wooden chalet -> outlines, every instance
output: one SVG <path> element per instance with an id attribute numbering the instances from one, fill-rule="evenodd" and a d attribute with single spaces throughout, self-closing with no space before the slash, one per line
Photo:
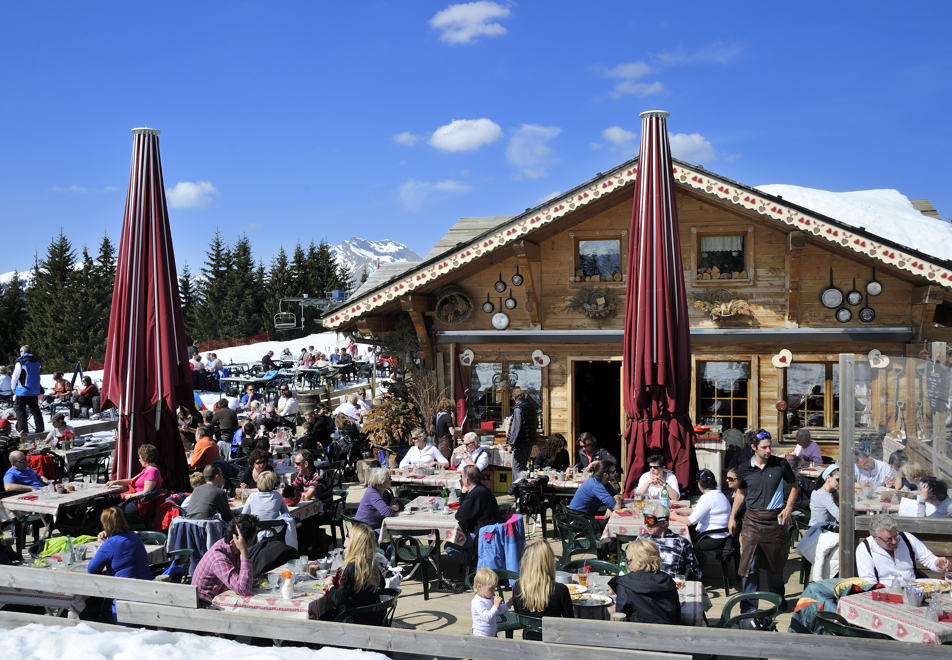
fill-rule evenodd
<path id="1" fill-rule="evenodd" d="M 798 428 L 808 427 L 827 453 L 838 454 L 838 353 L 916 354 L 926 342 L 952 340 L 952 255 L 929 256 L 851 225 L 679 161 L 673 161 L 684 275 L 689 300 L 694 374 L 690 412 L 695 424 L 721 425 L 723 429 L 763 428 L 789 441 Z M 402 316 L 415 327 L 424 360 L 451 393 L 457 369 L 467 385 L 471 425 L 502 437 L 499 427 L 510 411 L 509 386 L 526 387 L 539 405 L 541 434 L 560 432 L 569 440 L 570 452 L 579 433 L 589 431 L 625 465 L 620 381 L 629 233 L 637 160 L 632 160 L 524 213 L 512 217 L 462 218 L 422 262 L 385 265 L 340 306 L 322 317 L 326 329 L 372 337 L 393 327 Z M 881 380 L 869 377 L 871 384 L 857 396 L 858 424 L 874 429 L 886 423 Z M 820 296 L 831 287 L 847 300 L 831 309 Z M 778 368 L 773 360 L 783 350 L 790 351 L 789 366 Z"/>

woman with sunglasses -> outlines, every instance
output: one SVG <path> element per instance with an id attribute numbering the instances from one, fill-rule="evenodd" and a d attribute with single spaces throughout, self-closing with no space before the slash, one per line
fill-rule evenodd
<path id="1" fill-rule="evenodd" d="M 896 519 L 891 514 L 879 514 L 871 518 L 869 525 L 869 538 L 865 539 L 857 546 L 855 555 L 857 576 L 862 579 L 874 584 L 881 584 L 889 588 L 897 578 L 909 583 L 916 578 L 915 568 L 917 562 L 932 571 L 948 571 L 950 566 L 949 559 L 936 557 L 924 544 L 911 534 L 899 532 Z"/>
<path id="2" fill-rule="evenodd" d="M 730 490 L 730 494 L 725 494 L 733 507 L 733 502 L 739 486 L 739 481 L 736 467 L 732 467 L 727 470 L 726 477 L 727 486 Z M 746 504 L 742 502 L 739 514 L 739 518 L 738 529 L 741 529 L 743 517 L 746 511 Z"/>
<path id="3" fill-rule="evenodd" d="M 559 433 L 554 433 L 547 438 L 544 446 L 536 455 L 533 462 L 533 468 L 538 471 L 550 468 L 559 471 L 563 471 L 569 466 L 569 456 L 566 449 L 567 442 L 563 435 Z"/>
<path id="4" fill-rule="evenodd" d="M 839 523 L 839 517 L 838 496 L 835 496 L 839 489 L 840 474 L 838 465 L 833 464 L 825 468 L 818 480 L 822 485 L 811 493 L 810 502 L 811 518 L 809 523 L 811 527 L 824 522 L 834 522 Z"/>
<path id="5" fill-rule="evenodd" d="M 248 464 L 240 477 L 240 482 L 239 490 L 242 491 L 246 490 L 250 493 L 257 492 L 256 484 L 260 476 L 266 472 L 273 472 L 273 468 L 269 463 L 269 454 L 261 449 L 254 449 L 250 454 L 248 460 Z"/>

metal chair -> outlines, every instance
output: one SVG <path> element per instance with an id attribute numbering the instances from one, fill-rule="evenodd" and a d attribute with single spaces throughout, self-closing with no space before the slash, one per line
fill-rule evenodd
<path id="1" fill-rule="evenodd" d="M 416 530 L 390 530 L 392 542 L 391 566 L 397 566 L 401 562 L 408 563 L 411 567 L 410 573 L 406 574 L 408 579 L 416 567 L 420 567 L 420 578 L 423 584 L 424 600 L 429 600 L 429 571 L 431 567 L 435 568 L 436 576 L 440 576 L 440 553 L 438 540 L 433 544 L 421 543 L 421 538 L 425 538 L 434 532 L 429 529 L 420 529 Z M 435 562 L 431 565 L 431 560 L 435 557 Z"/>
<path id="2" fill-rule="evenodd" d="M 711 529 L 697 534 L 693 541 L 696 555 L 699 557 L 709 558 L 706 553 L 714 552 L 714 558 L 720 562 L 725 591 L 725 596 L 729 596 L 729 589 L 734 580 L 731 577 L 730 570 L 731 558 L 733 558 L 735 563 L 735 573 L 736 575 L 737 549 L 730 535 L 721 539 L 714 539 L 712 535 L 729 532 L 727 528 L 720 529 Z M 716 541 L 724 541 L 718 547 L 701 550 L 698 549 L 701 542 L 710 539 Z M 725 557 L 724 554 L 725 547 L 730 544 L 732 551 L 730 556 Z"/>
<path id="3" fill-rule="evenodd" d="M 834 612 L 820 611 L 816 611 L 816 620 L 817 624 L 820 629 L 820 634 L 827 635 L 872 639 L 887 640 L 894 640 L 888 635 L 872 631 L 852 625 L 842 616 Z"/>
<path id="4" fill-rule="evenodd" d="M 772 592 L 751 592 L 737 594 L 729 599 L 723 608 L 721 616 L 722 625 L 717 627 L 739 629 L 741 621 L 757 618 L 770 619 L 770 625 L 764 629 L 771 631 L 776 631 L 776 623 L 775 618 L 783 601 L 782 597 Z M 749 612 L 739 614 L 732 617 L 731 614 L 735 605 L 746 600 L 765 600 L 772 604 L 772 607 L 764 609 L 756 609 Z"/>
<path id="5" fill-rule="evenodd" d="M 385 627 L 392 627 L 392 621 L 401 591 L 395 588 L 381 588 L 378 593 L 382 597 L 389 597 L 379 603 L 347 609 L 339 613 L 333 621 L 337 622 L 348 622 Z M 373 616 L 379 612 L 381 616 Z"/>
<path id="6" fill-rule="evenodd" d="M 79 459 L 69 470 L 68 478 L 72 481 L 80 480 L 82 477 L 89 476 L 97 483 L 104 483 L 108 481 L 109 473 L 109 461 L 111 457 L 111 451 L 106 452 L 99 452 Z"/>
<path id="7" fill-rule="evenodd" d="M 570 572 L 582 567 L 589 567 L 600 575 L 609 574 L 613 576 L 617 576 L 623 574 L 623 569 L 619 566 L 613 563 L 605 561 L 589 559 L 583 559 L 566 562 L 562 564 L 560 570 Z"/>

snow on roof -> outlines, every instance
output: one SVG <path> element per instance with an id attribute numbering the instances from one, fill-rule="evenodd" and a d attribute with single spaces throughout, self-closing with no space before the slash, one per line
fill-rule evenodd
<path id="1" fill-rule="evenodd" d="M 952 260 L 952 223 L 924 215 L 915 208 L 910 200 L 898 191 L 889 189 L 848 192 L 833 192 L 781 184 L 756 186 L 766 194 L 782 197 L 784 201 L 798 205 L 855 228 L 861 228 L 878 237 L 944 261 Z"/>

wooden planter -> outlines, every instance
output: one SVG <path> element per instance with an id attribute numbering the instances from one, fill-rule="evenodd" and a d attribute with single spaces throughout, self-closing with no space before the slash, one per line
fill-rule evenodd
<path id="1" fill-rule="evenodd" d="M 438 319 L 447 324 L 452 325 L 463 323 L 468 319 L 474 308 L 473 302 L 462 288 L 454 285 L 450 285 L 442 289 L 438 295 L 434 313 Z"/>

